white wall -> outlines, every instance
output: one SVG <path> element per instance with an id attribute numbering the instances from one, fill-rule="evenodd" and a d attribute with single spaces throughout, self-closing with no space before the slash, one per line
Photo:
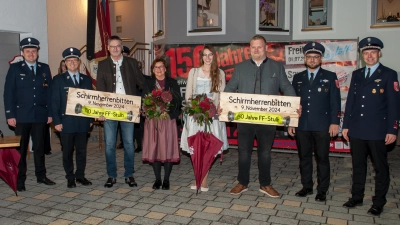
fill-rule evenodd
<path id="1" fill-rule="evenodd" d="M 399 39 L 400 35 L 400 27 L 386 28 L 370 28 L 371 22 L 371 0 L 333 0 L 333 17 L 332 22 L 333 30 L 323 31 L 301 31 L 303 18 L 303 1 L 293 1 L 293 40 L 324 39 L 346 39 L 350 38 L 354 39 L 359 38 L 360 40 L 368 36 L 376 37 L 382 40 L 385 46 L 382 51 L 383 55 L 381 59 L 381 63 L 397 71 L 400 71 L 400 66 L 398 54 L 400 51 Z"/>
<path id="2" fill-rule="evenodd" d="M 46 63 L 48 62 L 48 49 L 47 26 L 47 15 L 46 0 L 33 0 L 35 1 L 27 0 L 0 0 L 0 13 L 1 17 L 0 24 L 0 31 L 20 33 L 20 38 L 22 39 L 26 37 L 31 36 L 39 40 L 40 44 L 39 61 Z"/>
<path id="3" fill-rule="evenodd" d="M 57 74 L 59 64 L 62 59 L 62 52 L 69 47 L 75 47 L 79 49 L 85 45 L 86 43 L 87 5 L 87 0 L 70 0 L 66 1 L 52 0 L 47 0 L 47 18 L 48 34 L 49 56 L 49 64 L 53 76 Z"/>

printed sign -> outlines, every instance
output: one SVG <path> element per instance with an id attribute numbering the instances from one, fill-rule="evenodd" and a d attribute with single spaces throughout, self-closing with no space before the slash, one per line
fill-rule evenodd
<path id="1" fill-rule="evenodd" d="M 297 111 L 300 107 L 300 97 L 273 95 L 245 94 L 239 93 L 220 92 L 220 105 L 222 112 L 219 117 L 220 121 L 230 122 L 249 123 L 282 126 L 289 126 L 298 127 L 298 115 Z"/>
<path id="2" fill-rule="evenodd" d="M 127 122 L 140 123 L 140 116 L 141 96 L 136 96 L 126 95 L 82 89 L 74 88 L 69 88 L 67 100 L 66 115 L 77 116 L 96 118 L 103 116 L 107 119 Z"/>

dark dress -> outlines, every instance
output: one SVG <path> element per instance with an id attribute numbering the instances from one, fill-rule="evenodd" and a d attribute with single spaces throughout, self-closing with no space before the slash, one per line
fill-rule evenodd
<path id="1" fill-rule="evenodd" d="M 169 109 L 168 115 L 169 113 L 170 119 L 165 120 L 161 119 L 146 119 L 144 125 L 143 148 L 142 160 L 150 162 L 178 162 L 180 159 L 180 152 L 178 142 L 178 136 L 176 120 L 179 116 L 181 112 L 181 104 L 182 100 L 179 87 L 176 80 L 166 76 L 164 90 L 170 90 L 173 96 L 172 105 Z M 156 78 L 147 79 L 148 90 L 151 91 L 156 88 Z"/>

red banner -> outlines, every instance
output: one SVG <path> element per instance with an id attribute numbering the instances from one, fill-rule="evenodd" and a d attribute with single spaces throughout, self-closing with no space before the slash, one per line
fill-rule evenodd
<path id="1" fill-rule="evenodd" d="M 350 78 L 352 71 L 356 69 L 357 63 L 357 40 L 316 40 L 325 46 L 325 51 L 322 68 L 329 70 L 337 74 L 341 91 L 342 105 L 343 112 L 347 96 L 348 87 L 350 83 Z M 204 46 L 203 44 L 163 44 L 154 46 L 155 57 L 165 57 L 169 65 L 169 73 L 171 77 L 176 79 L 181 88 L 181 96 L 185 97 L 186 81 L 190 69 L 200 66 L 200 52 Z M 295 74 L 305 70 L 302 47 L 310 41 L 300 41 L 296 42 L 268 42 L 267 57 L 282 63 L 290 82 Z M 229 82 L 234 70 L 235 65 L 251 58 L 250 51 L 250 47 L 248 43 L 218 43 L 212 45 L 215 49 L 219 68 L 225 71 L 226 77 L 226 81 Z M 273 148 L 293 149 L 297 149 L 295 141 L 286 133 L 283 127 L 277 127 L 277 130 Z M 233 145 L 237 145 L 237 132 L 235 123 L 227 123 L 227 132 L 229 143 Z M 331 152 L 349 152 L 349 148 L 340 139 L 331 141 Z"/>

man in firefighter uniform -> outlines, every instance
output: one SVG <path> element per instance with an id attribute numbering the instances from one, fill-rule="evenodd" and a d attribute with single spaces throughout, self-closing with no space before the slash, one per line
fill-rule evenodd
<path id="1" fill-rule="evenodd" d="M 390 182 L 386 145 L 393 143 L 396 139 L 398 133 L 399 97 L 399 86 L 396 72 L 380 63 L 381 50 L 384 46 L 380 39 L 373 37 L 368 37 L 363 39 L 359 43 L 359 47 L 366 66 L 359 69 L 353 72 L 347 100 L 343 125 L 343 137 L 350 142 L 352 154 L 353 175 L 352 176 L 352 196 L 343 206 L 349 208 L 362 205 L 364 196 L 367 171 L 367 158 L 369 155 L 375 166 L 375 195 L 372 199 L 373 204 L 368 213 L 374 215 L 380 215 L 386 202 L 386 196 Z"/>
<path id="2" fill-rule="evenodd" d="M 303 47 L 306 70 L 295 75 L 292 83 L 297 95 L 301 97 L 302 113 L 299 119 L 299 124 L 296 130 L 291 126 L 288 130 L 289 134 L 293 136 L 296 132 L 296 139 L 298 150 L 298 154 L 300 161 L 300 166 L 301 180 L 303 188 L 295 194 L 299 197 L 305 197 L 313 193 L 313 149 L 317 159 L 317 194 L 315 198 L 316 201 L 326 201 L 326 196 L 329 188 L 330 180 L 330 169 L 329 154 L 330 138 L 336 136 L 339 130 L 340 114 L 340 93 L 338 81 L 335 73 L 322 69 L 321 66 L 323 56 L 325 49 L 322 44 L 315 42 L 310 42 Z"/>
<path id="3" fill-rule="evenodd" d="M 47 125 L 52 122 L 51 100 L 50 89 L 52 80 L 48 64 L 37 62 L 39 49 L 39 41 L 31 37 L 23 39 L 20 43 L 21 53 L 24 60 L 17 63 L 11 64 L 6 77 L 4 89 L 4 101 L 5 113 L 7 120 L 7 124 L 15 129 L 15 134 L 21 137 L 19 150 L 21 157 L 18 167 L 19 167 L 17 186 L 17 191 L 26 191 L 25 184 L 27 168 L 26 155 L 30 136 L 32 136 L 32 141 L 34 156 L 35 174 L 37 178 L 37 182 L 49 185 L 55 185 L 55 183 L 47 178 L 46 174 L 44 148 L 45 139 L 45 129 L 49 129 Z"/>

